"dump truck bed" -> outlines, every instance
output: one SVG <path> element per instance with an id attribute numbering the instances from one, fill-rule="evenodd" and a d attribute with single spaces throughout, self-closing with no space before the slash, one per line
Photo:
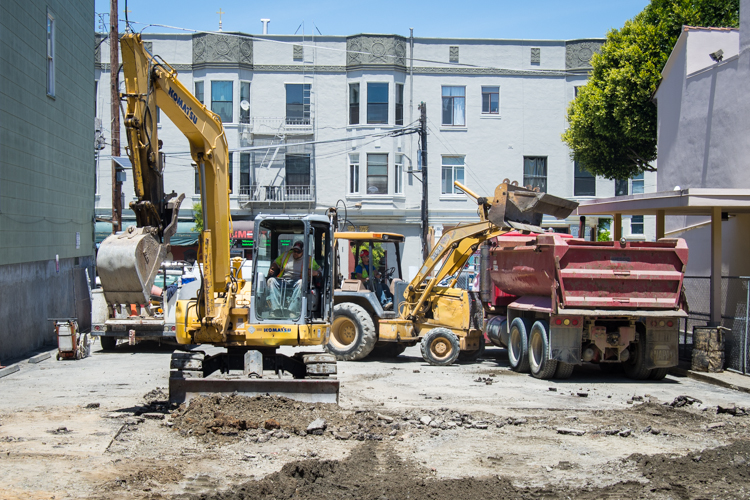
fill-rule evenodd
<path id="1" fill-rule="evenodd" d="M 495 239 L 496 246 L 490 251 L 490 276 L 495 285 L 504 293 L 515 296 L 555 296 L 558 307 L 570 309 L 663 310 L 680 308 L 680 293 L 689 250 L 683 239 L 662 239 L 656 242 L 591 242 L 558 234 L 526 235 L 513 232 Z"/>

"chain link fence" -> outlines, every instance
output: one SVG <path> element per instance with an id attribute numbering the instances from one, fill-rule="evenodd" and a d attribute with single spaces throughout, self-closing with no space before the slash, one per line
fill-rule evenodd
<path id="1" fill-rule="evenodd" d="M 728 329 L 725 339 L 725 350 L 726 368 L 748 374 L 748 358 L 750 354 L 748 347 L 748 312 L 750 277 L 722 276 L 722 301 L 724 308 L 721 322 L 721 326 Z M 688 318 L 681 321 L 680 336 L 680 359 L 690 361 L 692 357 L 693 340 L 692 335 L 694 326 L 707 326 L 710 320 L 710 277 L 690 277 L 686 276 L 683 281 L 689 309 Z"/>

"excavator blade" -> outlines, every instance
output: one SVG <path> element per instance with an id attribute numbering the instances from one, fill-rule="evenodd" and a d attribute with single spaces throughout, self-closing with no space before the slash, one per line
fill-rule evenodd
<path id="1" fill-rule="evenodd" d="M 578 203 L 548 194 L 534 191 L 507 183 L 503 183 L 497 186 L 491 208 L 488 213 L 488 219 L 494 224 L 501 227 L 515 227 L 523 225 L 536 226 L 541 226 L 544 214 L 551 215 L 559 219 L 567 217 L 577 208 Z"/>
<path id="2" fill-rule="evenodd" d="M 154 235 L 155 229 L 148 227 L 129 227 L 126 231 L 108 236 L 101 244 L 96 259 L 97 269 L 107 304 L 144 304 L 150 301 L 151 288 L 161 264 L 167 254 L 167 245 L 161 244 Z"/>

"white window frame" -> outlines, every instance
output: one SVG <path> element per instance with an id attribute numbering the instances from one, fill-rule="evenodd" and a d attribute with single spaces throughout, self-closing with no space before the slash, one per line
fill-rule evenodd
<path id="1" fill-rule="evenodd" d="M 631 235 L 636 236 L 645 236 L 645 217 L 642 215 L 632 215 L 630 223 L 630 231 Z M 636 232 L 634 229 L 635 227 L 639 227 L 640 231 Z M 635 220 L 637 216 L 639 219 Z"/>
<path id="2" fill-rule="evenodd" d="M 193 91 L 193 93 L 196 98 L 200 102 L 205 105 L 205 90 L 206 86 L 205 84 L 205 80 L 194 80 Z M 198 99 L 198 97 L 196 93 L 196 85 L 200 83 L 202 86 L 202 95 L 200 99 Z"/>
<path id="3" fill-rule="evenodd" d="M 404 187 L 403 177 L 404 155 L 402 154 L 395 154 L 394 175 L 394 195 L 403 195 L 403 191 Z"/>
<path id="4" fill-rule="evenodd" d="M 234 119 L 236 116 L 234 112 L 234 108 L 235 96 L 234 92 L 236 87 L 234 84 L 236 82 L 233 80 L 211 80 L 210 93 L 211 91 L 210 101 L 211 105 L 210 106 L 211 111 L 219 115 L 221 114 L 213 110 L 214 102 L 219 103 L 223 103 L 230 102 L 229 108 L 232 115 L 230 120 L 226 122 L 222 121 L 223 124 L 230 124 L 237 123 Z M 232 87 L 230 94 L 230 101 L 225 100 L 221 101 L 218 100 L 214 101 L 214 95 L 213 91 L 215 83 L 230 83 Z M 204 95 L 205 93 L 205 85 L 204 87 Z"/>
<path id="5" fill-rule="evenodd" d="M 500 84 L 496 85 L 482 85 L 480 91 L 481 89 L 481 115 L 484 117 L 499 117 L 500 113 Z M 484 112 L 484 101 L 485 89 L 489 89 L 491 88 L 497 88 L 497 100 L 498 98 L 497 107 L 497 112 L 490 111 Z M 495 94 L 495 92 L 487 92 L 487 94 Z M 490 101 L 490 110 L 491 108 L 491 99 Z"/>
<path id="6" fill-rule="evenodd" d="M 366 153 L 366 169 L 365 183 L 366 189 L 365 189 L 367 196 L 372 196 L 381 197 L 390 195 L 389 191 L 389 167 L 390 155 L 389 153 L 375 152 Z M 386 157 L 385 167 L 386 165 L 385 184 L 386 193 L 370 193 L 369 187 L 370 177 L 369 169 L 370 165 L 370 157 L 376 155 Z M 372 176 L 375 177 L 384 177 L 382 176 Z"/>
<path id="7" fill-rule="evenodd" d="M 360 155 L 359 153 L 350 153 L 348 157 L 349 163 L 348 174 L 347 178 L 348 184 L 347 186 L 348 194 L 353 195 L 357 195 L 361 194 L 360 188 L 361 184 Z"/>
<path id="8" fill-rule="evenodd" d="M 466 86 L 460 85 L 441 85 L 441 126 L 448 128 L 466 128 L 466 120 L 467 116 L 466 109 Z M 451 123 L 444 123 L 442 113 L 443 115 L 443 102 L 445 98 L 451 99 L 451 104 L 452 108 L 451 115 Z M 454 101 L 459 98 L 463 99 L 463 124 L 456 124 L 455 102 Z M 454 95 L 445 96 L 444 93 L 446 88 L 459 88 L 463 89 L 463 96 L 452 96 Z"/>
<path id="9" fill-rule="evenodd" d="M 56 46 L 55 40 L 56 38 L 56 29 L 55 16 L 48 8 L 46 17 L 45 36 L 47 48 L 47 83 L 46 81 L 47 96 L 53 98 L 55 97 L 55 68 Z"/>
<path id="10" fill-rule="evenodd" d="M 450 197 L 465 198 L 465 194 L 456 187 L 453 183 L 457 178 L 456 173 L 456 169 L 460 168 L 462 171 L 462 179 L 465 180 L 466 166 L 465 155 L 443 155 L 441 158 L 441 197 Z M 444 191 L 444 179 L 443 175 L 447 168 L 451 170 L 450 192 Z M 448 158 L 459 158 L 463 161 L 462 165 L 445 164 L 445 160 Z"/>
<path id="11" fill-rule="evenodd" d="M 246 121 L 243 121 L 243 111 L 241 105 L 243 99 L 242 98 L 243 87 L 246 86 L 248 94 L 247 97 L 248 104 L 252 103 L 251 102 L 251 82 L 244 80 L 240 80 L 239 85 L 239 97 L 238 101 L 239 113 L 239 123 L 247 124 L 251 122 L 251 107 L 247 110 L 247 114 Z"/>

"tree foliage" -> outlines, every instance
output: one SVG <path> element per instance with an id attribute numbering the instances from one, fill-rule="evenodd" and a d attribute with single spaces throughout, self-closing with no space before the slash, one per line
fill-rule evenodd
<path id="1" fill-rule="evenodd" d="M 736 27 L 739 23 L 739 0 L 653 0 L 645 9 L 621 28 L 609 31 L 600 53 L 594 55 L 591 61 L 593 71 L 587 84 L 579 88 L 578 94 L 568 108 L 569 129 L 563 134 L 563 139 L 571 149 L 573 159 L 591 173 L 612 179 L 627 179 L 646 171 L 656 170 L 652 164 L 657 156 L 657 111 L 651 99 L 661 78 L 661 72 L 684 26 Z"/>
<path id="2" fill-rule="evenodd" d="M 202 207 L 201 203 L 194 203 L 192 207 L 193 212 L 194 224 L 192 231 L 199 232 L 203 232 L 203 220 Z"/>

